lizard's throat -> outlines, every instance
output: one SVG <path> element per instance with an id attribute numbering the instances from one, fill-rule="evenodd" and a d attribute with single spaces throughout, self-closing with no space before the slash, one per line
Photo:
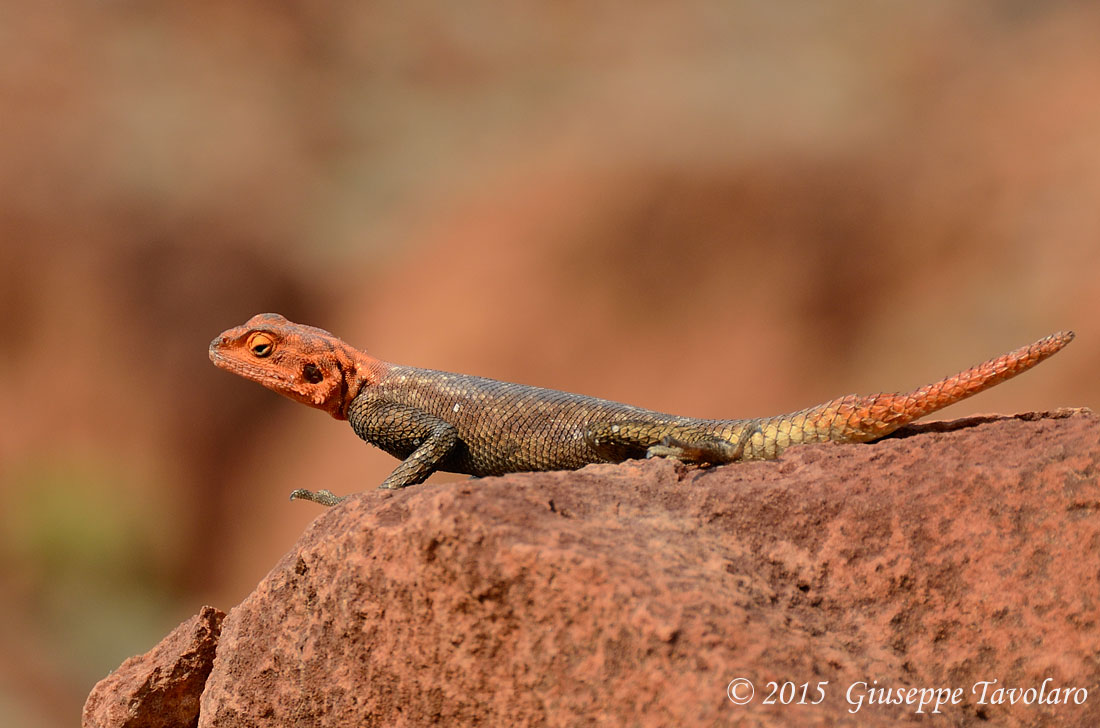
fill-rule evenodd
<path id="1" fill-rule="evenodd" d="M 307 384 L 299 380 L 293 375 L 275 368 L 263 367 L 225 354 L 211 347 L 210 359 L 217 367 L 262 385 L 266 388 L 290 399 L 327 412 L 339 419 L 344 418 L 346 384 L 342 382 L 327 381 L 323 384 Z"/>

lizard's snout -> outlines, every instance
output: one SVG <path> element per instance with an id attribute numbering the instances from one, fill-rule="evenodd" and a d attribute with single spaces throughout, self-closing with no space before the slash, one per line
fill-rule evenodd
<path id="1" fill-rule="evenodd" d="M 209 357 L 214 360 L 223 346 L 227 343 L 227 338 L 223 335 L 219 335 L 212 340 L 209 346 L 208 351 Z"/>

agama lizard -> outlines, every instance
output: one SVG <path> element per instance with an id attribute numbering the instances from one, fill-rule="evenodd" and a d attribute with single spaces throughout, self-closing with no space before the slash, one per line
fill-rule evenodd
<path id="1" fill-rule="evenodd" d="M 379 487 L 397 489 L 421 483 L 436 470 L 486 476 L 513 472 L 576 469 L 591 463 L 619 462 L 633 458 L 664 456 L 695 464 L 720 464 L 743 460 L 774 459 L 790 445 L 827 442 L 870 442 L 912 421 L 1019 374 L 1062 349 L 1075 335 L 1065 330 L 912 392 L 846 396 L 794 413 L 759 419 L 712 420 L 670 415 L 603 399 L 479 377 L 398 365 L 379 360 L 351 346 L 325 330 L 291 322 L 278 314 L 261 314 L 213 339 L 208 352 L 214 364 L 299 402 L 324 410 L 336 419 L 347 419 L 358 436 L 403 461 Z M 299 489 L 290 495 L 329 506 L 344 500 L 326 489 L 315 492 Z"/>

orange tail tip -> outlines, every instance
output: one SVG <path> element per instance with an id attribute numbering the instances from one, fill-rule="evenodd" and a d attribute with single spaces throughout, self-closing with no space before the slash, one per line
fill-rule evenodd
<path id="1" fill-rule="evenodd" d="M 1033 343 L 982 363 L 939 381 L 919 388 L 911 392 L 875 397 L 869 408 L 872 420 L 878 420 L 879 429 L 885 430 L 884 435 L 900 426 L 962 400 L 1026 371 L 1064 348 L 1076 335 L 1071 331 L 1059 331 Z"/>

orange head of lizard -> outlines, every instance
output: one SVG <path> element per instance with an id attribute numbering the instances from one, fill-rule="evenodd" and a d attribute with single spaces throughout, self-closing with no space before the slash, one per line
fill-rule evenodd
<path id="1" fill-rule="evenodd" d="M 291 399 L 325 411 L 338 419 L 346 419 L 346 409 L 363 384 L 371 380 L 373 359 L 349 346 L 327 331 L 314 327 L 296 324 L 277 314 L 259 314 L 248 320 L 244 325 L 228 329 L 212 341 L 209 348 L 209 357 L 216 366 L 258 383 Z"/>

